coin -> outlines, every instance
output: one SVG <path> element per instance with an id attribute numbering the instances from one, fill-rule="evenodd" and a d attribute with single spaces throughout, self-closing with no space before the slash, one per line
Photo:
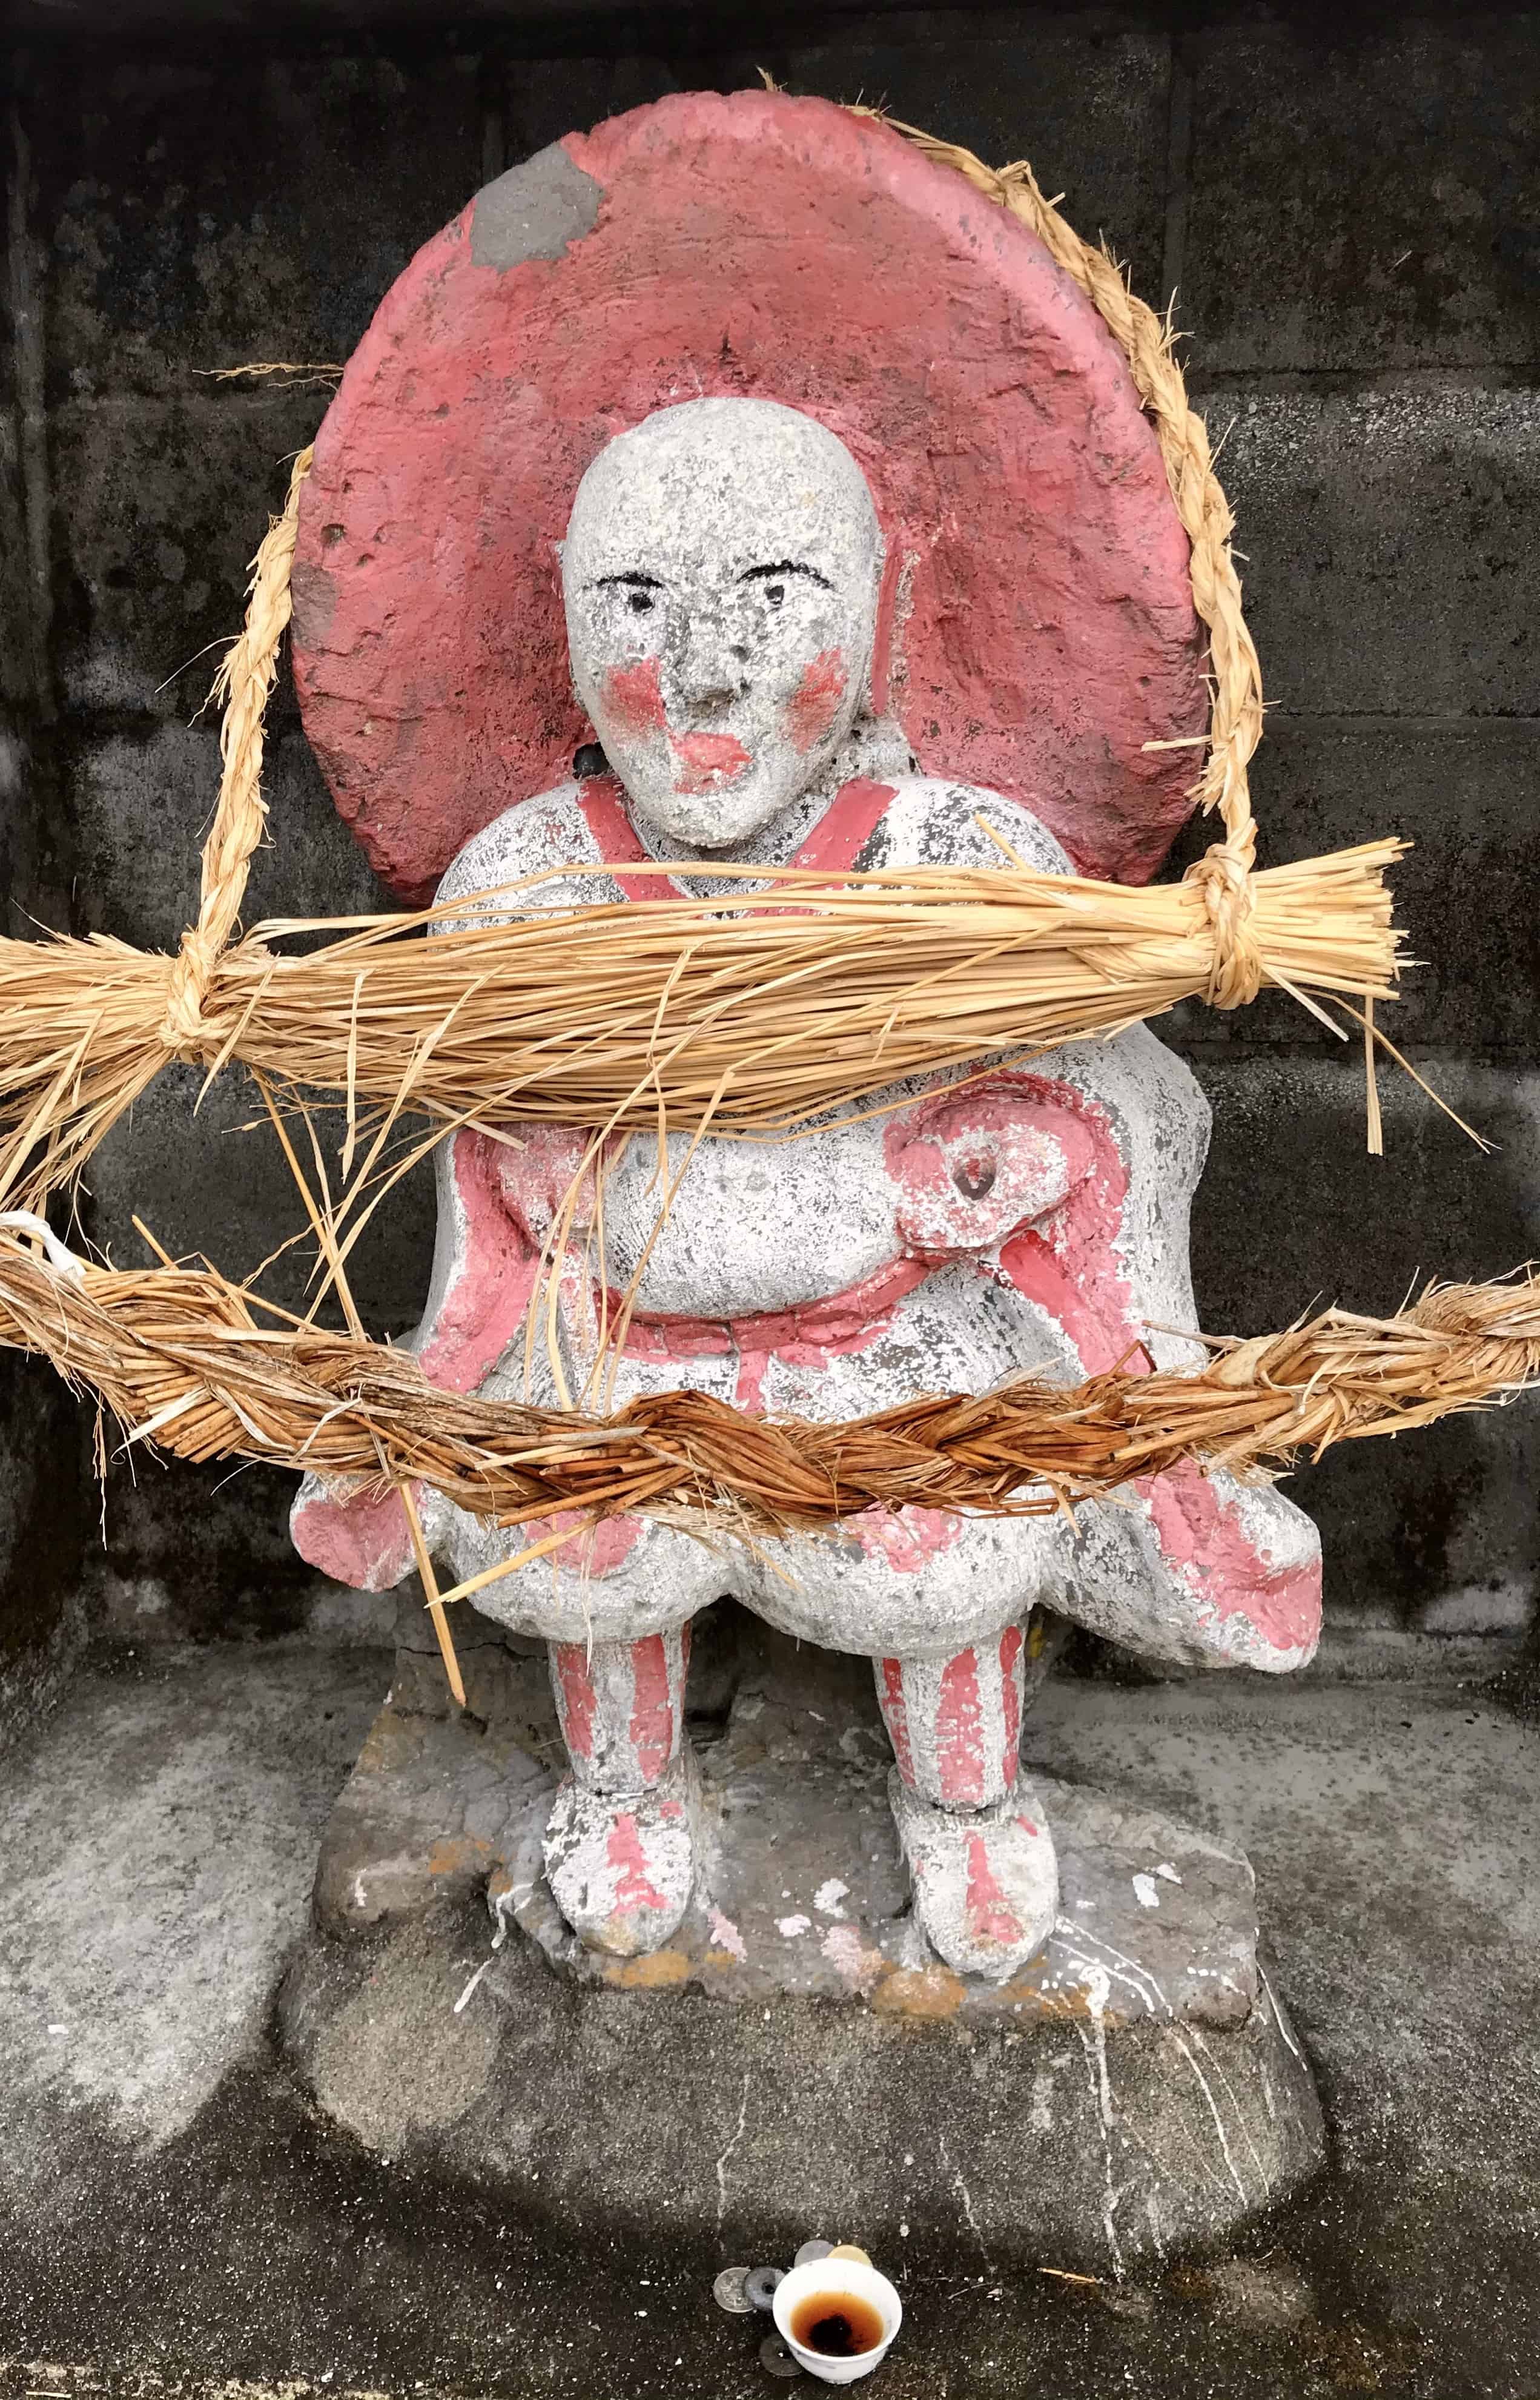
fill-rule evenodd
<path id="1" fill-rule="evenodd" d="M 811 2239 L 802 2243 L 796 2253 L 794 2265 L 800 2266 L 821 2260 L 831 2255 L 832 2246 L 826 2240 Z"/>
<path id="2" fill-rule="evenodd" d="M 772 2310 L 776 2291 L 785 2276 L 785 2270 L 770 2264 L 756 2266 L 750 2270 L 745 2284 L 745 2296 L 753 2308 L 767 2312 Z"/>
<path id="3" fill-rule="evenodd" d="M 733 2314 L 753 2314 L 753 2305 L 746 2295 L 745 2284 L 751 2270 L 747 2265 L 726 2268 L 715 2277 L 712 2293 L 716 2305 L 726 2312 Z"/>
<path id="4" fill-rule="evenodd" d="M 760 2363 L 770 2375 L 784 2379 L 800 2377 L 802 2368 L 779 2333 L 767 2336 L 761 2344 L 758 2354 Z"/>

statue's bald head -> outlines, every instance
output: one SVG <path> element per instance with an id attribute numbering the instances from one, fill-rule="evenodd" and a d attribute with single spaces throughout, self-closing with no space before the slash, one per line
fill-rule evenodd
<path id="1" fill-rule="evenodd" d="M 579 485 L 562 562 L 573 677 L 611 761 L 643 815 L 675 840 L 710 849 L 730 849 L 784 809 L 823 772 L 849 730 L 867 690 L 881 566 L 881 539 L 870 490 L 857 463 L 838 437 L 802 412 L 764 401 L 712 398 L 662 410 L 606 445 Z"/>

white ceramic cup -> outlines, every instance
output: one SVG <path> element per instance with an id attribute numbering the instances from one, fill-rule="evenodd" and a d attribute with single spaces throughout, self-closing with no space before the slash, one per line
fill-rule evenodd
<path id="1" fill-rule="evenodd" d="M 776 2289 L 773 2304 L 773 2322 L 797 2363 L 807 2374 L 831 2384 L 849 2384 L 872 2373 L 884 2358 L 902 2322 L 902 2304 L 897 2291 L 885 2276 L 863 2261 L 829 2257 L 792 2269 Z M 836 2301 L 844 2295 L 865 2302 L 879 2313 L 883 2326 L 882 2339 L 869 2351 L 847 2356 L 829 2355 L 808 2348 L 793 2336 L 792 2317 L 805 2300 L 815 2296 Z"/>

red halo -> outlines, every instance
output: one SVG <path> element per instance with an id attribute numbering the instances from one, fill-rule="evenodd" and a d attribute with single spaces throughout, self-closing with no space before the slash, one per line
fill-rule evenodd
<path id="1" fill-rule="evenodd" d="M 1187 813 L 1196 754 L 1143 745 L 1200 731 L 1207 717 L 1186 539 L 1124 356 L 1094 308 L 1020 223 L 890 130 L 824 102 L 746 92 L 675 95 L 553 146 L 484 190 L 404 270 L 375 314 L 320 429 L 301 510 L 293 578 L 295 672 L 305 723 L 338 804 L 380 874 L 408 897 L 425 895 L 462 844 L 510 803 L 566 779 L 586 726 L 570 690 L 556 554 L 579 477 L 604 443 L 663 404 L 705 394 L 756 394 L 808 410 L 846 441 L 872 483 L 890 552 L 877 678 L 926 770 L 1017 796 L 1058 835 L 1085 872 L 1138 882 L 1152 874 Z"/>

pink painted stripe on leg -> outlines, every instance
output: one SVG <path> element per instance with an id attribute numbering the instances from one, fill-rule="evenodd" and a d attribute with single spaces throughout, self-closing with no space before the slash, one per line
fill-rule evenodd
<path id="1" fill-rule="evenodd" d="M 1021 1940 L 1022 1928 L 990 1866 L 985 1838 L 974 1832 L 967 1839 L 966 1916 L 969 1932 L 974 1940 L 987 1939 L 1008 1946 Z"/>
<path id="2" fill-rule="evenodd" d="M 943 1669 L 936 1719 L 937 1761 L 942 1800 L 948 1805 L 982 1805 L 986 1795 L 982 1714 L 977 1655 L 970 1648 L 956 1655 Z"/>
<path id="3" fill-rule="evenodd" d="M 656 1783 L 674 1754 L 678 1731 L 664 1636 L 654 1635 L 631 1645 L 634 1684 L 634 1702 L 629 1730 L 640 1775 L 645 1784 Z"/>
<path id="4" fill-rule="evenodd" d="M 895 1762 L 902 1781 L 912 1790 L 915 1782 L 901 1660 L 895 1658 L 884 1658 L 879 1662 L 879 1697 L 882 1714 L 893 1751 Z"/>
<path id="5" fill-rule="evenodd" d="M 606 1863 L 618 1873 L 617 1905 L 622 1912 L 643 1907 L 661 1910 L 668 1904 L 651 1878 L 634 1814 L 628 1811 L 617 1815 L 606 1840 Z"/>
<path id="6" fill-rule="evenodd" d="M 1022 1673 L 1023 1630 L 1019 1625 L 1012 1625 L 1002 1633 L 999 1648 L 1003 1719 L 1002 1772 L 1007 1792 L 1014 1786 L 1017 1773 L 1022 1711 Z"/>
<path id="7" fill-rule="evenodd" d="M 586 1761 L 593 1757 L 596 1693 L 590 1674 L 584 1644 L 556 1643 L 552 1646 L 556 1668 L 557 1690 L 564 1738 L 570 1755 Z"/>

